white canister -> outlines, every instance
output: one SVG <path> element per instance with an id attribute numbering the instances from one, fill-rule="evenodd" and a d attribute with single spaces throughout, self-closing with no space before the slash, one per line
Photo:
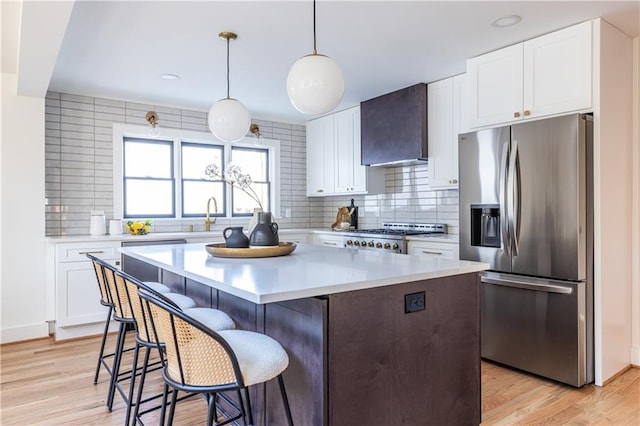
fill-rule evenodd
<path id="1" fill-rule="evenodd" d="M 104 211 L 93 210 L 91 211 L 90 228 L 90 236 L 100 236 L 106 234 L 106 223 Z"/>
<path id="2" fill-rule="evenodd" d="M 122 228 L 122 220 L 120 219 L 111 219 L 109 222 L 109 234 L 112 235 L 121 235 L 123 231 Z"/>

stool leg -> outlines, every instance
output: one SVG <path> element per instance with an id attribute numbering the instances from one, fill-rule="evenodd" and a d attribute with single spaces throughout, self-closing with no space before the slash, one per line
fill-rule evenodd
<path id="1" fill-rule="evenodd" d="M 160 416 L 159 423 L 160 426 L 164 426 L 166 410 L 168 394 L 168 385 L 165 383 L 163 387 L 161 410 Z"/>
<path id="2" fill-rule="evenodd" d="M 248 388 L 244 388 L 245 397 L 247 405 L 247 413 L 250 425 L 253 425 L 253 419 L 252 410 L 249 393 Z"/>
<path id="3" fill-rule="evenodd" d="M 112 370 L 112 375 L 109 388 L 107 399 L 107 406 L 110 412 L 112 409 L 113 401 L 114 397 L 115 389 L 118 378 L 120 363 L 122 357 L 122 353 L 124 348 L 124 344 L 126 333 L 126 323 L 122 322 L 120 324 L 113 365 Z"/>
<path id="4" fill-rule="evenodd" d="M 289 426 L 293 426 L 293 422 L 289 404 L 283 379 L 281 374 L 277 377 L 282 396 L 283 402 L 284 407 L 287 418 L 287 421 Z"/>
<path id="5" fill-rule="evenodd" d="M 108 333 L 108 330 L 112 312 L 114 307 L 109 306 L 108 313 L 102 338 L 100 350 L 94 378 L 94 384 L 98 383 L 99 374 L 104 354 L 104 350 Z"/>
<path id="6" fill-rule="evenodd" d="M 173 425 L 173 419 L 177 400 L 177 396 L 178 392 L 177 389 L 173 389 L 172 392 L 171 404 L 170 408 L 168 421 L 168 425 Z"/>
<path id="7" fill-rule="evenodd" d="M 138 387 L 138 391 L 135 403 L 135 407 L 133 415 L 133 422 L 134 426 L 137 422 L 137 419 L 140 408 L 140 402 L 142 399 L 144 383 L 145 383 L 146 376 L 149 360 L 151 348 L 150 347 L 146 347 L 145 355 Z"/>
<path id="8" fill-rule="evenodd" d="M 132 401 L 135 385 L 135 381 L 137 369 L 139 351 L 140 347 L 139 343 L 136 340 L 134 347 L 133 359 L 132 363 L 131 374 L 129 389 L 128 397 L 126 403 L 127 406 L 125 418 L 125 426 L 129 425 L 131 413 L 132 404 L 135 403 Z M 141 383 L 139 386 L 141 387 Z"/>
<path id="9" fill-rule="evenodd" d="M 207 426 L 212 426 L 214 423 L 214 419 L 217 420 L 216 417 L 216 412 L 215 408 L 216 400 L 216 394 L 206 394 L 207 398 L 208 407 L 207 420 Z"/>

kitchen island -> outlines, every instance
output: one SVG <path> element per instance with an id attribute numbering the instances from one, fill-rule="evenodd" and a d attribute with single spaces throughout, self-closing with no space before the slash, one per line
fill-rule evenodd
<path id="1" fill-rule="evenodd" d="M 232 317 L 239 328 L 266 333 L 279 341 L 289 354 L 290 364 L 284 375 L 295 425 L 379 425 L 480 424 L 480 362 L 479 285 L 478 272 L 487 268 L 487 264 L 445 259 L 431 259 L 372 251 L 358 251 L 300 244 L 291 255 L 271 258 L 217 258 L 207 254 L 204 244 L 122 247 L 122 253 L 158 267 L 162 281 L 178 291 L 193 298 L 201 305 L 222 309 Z M 284 420 L 276 382 L 252 390 L 257 425 L 282 425 Z"/>

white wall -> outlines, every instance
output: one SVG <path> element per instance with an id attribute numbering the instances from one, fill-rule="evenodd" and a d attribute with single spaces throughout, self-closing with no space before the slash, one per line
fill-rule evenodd
<path id="1" fill-rule="evenodd" d="M 45 320 L 45 273 L 44 162 L 44 98 L 17 96 L 17 74 L 1 73 L 1 99 L 0 194 L 0 239 L 0 343 L 48 336 L 48 326 Z"/>
<path id="2" fill-rule="evenodd" d="M 632 112 L 633 120 L 633 137 L 632 141 L 633 145 L 633 174 L 632 178 L 633 184 L 632 212 L 636 213 L 632 218 L 632 292 L 632 336 L 631 363 L 640 367 L 640 37 L 636 37 L 633 41 L 634 54 L 633 59 L 634 64 L 633 75 L 634 84 L 633 93 L 633 107 Z"/>

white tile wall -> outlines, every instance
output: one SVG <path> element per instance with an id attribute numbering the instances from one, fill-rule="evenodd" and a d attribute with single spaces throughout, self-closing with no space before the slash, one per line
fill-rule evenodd
<path id="1" fill-rule="evenodd" d="M 206 112 L 187 110 L 153 105 L 49 92 L 46 97 L 45 152 L 46 169 L 45 176 L 45 186 L 48 203 L 46 211 L 46 234 L 51 236 L 78 235 L 88 235 L 90 210 L 104 210 L 108 220 L 113 217 L 112 159 L 112 123 L 125 123 L 147 125 L 144 114 L 151 109 L 157 112 L 160 127 L 177 128 L 208 132 Z M 262 137 L 280 140 L 281 156 L 281 210 L 291 209 L 293 217 L 277 219 L 282 228 L 322 227 L 322 201 L 307 199 L 306 194 L 306 126 L 257 120 L 253 121 L 259 125 Z M 180 220 L 158 220 L 154 221 L 154 232 L 187 231 L 192 224 L 195 231 L 204 230 L 204 221 L 200 219 Z M 214 228 L 222 229 L 230 224 L 230 220 L 218 219 Z"/>
<path id="2" fill-rule="evenodd" d="M 374 195 L 362 195 L 347 197 L 328 197 L 324 199 L 324 216 L 325 226 L 330 226 L 335 220 L 338 208 L 349 205 L 352 197 L 358 208 L 359 214 L 358 223 L 360 228 L 377 228 L 388 222 L 435 223 L 443 223 L 448 225 L 448 233 L 459 234 L 458 205 L 458 190 L 428 190 L 428 164 L 421 165 L 401 166 L 385 169 L 385 193 Z"/>
<path id="3" fill-rule="evenodd" d="M 112 123 L 125 123 L 147 125 L 144 114 L 151 109 L 157 112 L 160 126 L 208 132 L 205 112 L 51 92 L 46 95 L 45 152 L 45 187 L 48 204 L 46 211 L 46 234 L 52 236 L 75 235 L 88 235 L 90 210 L 104 210 L 108 220 L 113 217 L 112 158 Z M 334 222 L 338 206 L 349 205 L 351 197 L 359 208 L 360 215 L 359 222 L 360 228 L 380 227 L 384 222 L 430 222 L 447 223 L 450 233 L 458 234 L 458 190 L 432 191 L 428 189 L 427 165 L 403 166 L 385 169 L 386 186 L 384 194 L 318 198 L 306 198 L 306 126 L 259 120 L 254 120 L 264 138 L 281 140 L 281 212 L 291 209 L 291 218 L 277 218 L 280 228 L 327 228 Z M 185 220 L 154 220 L 154 232 L 187 231 L 192 225 L 195 231 L 205 230 L 202 218 Z M 227 219 L 218 219 L 215 228 L 220 230 L 232 223 Z"/>

